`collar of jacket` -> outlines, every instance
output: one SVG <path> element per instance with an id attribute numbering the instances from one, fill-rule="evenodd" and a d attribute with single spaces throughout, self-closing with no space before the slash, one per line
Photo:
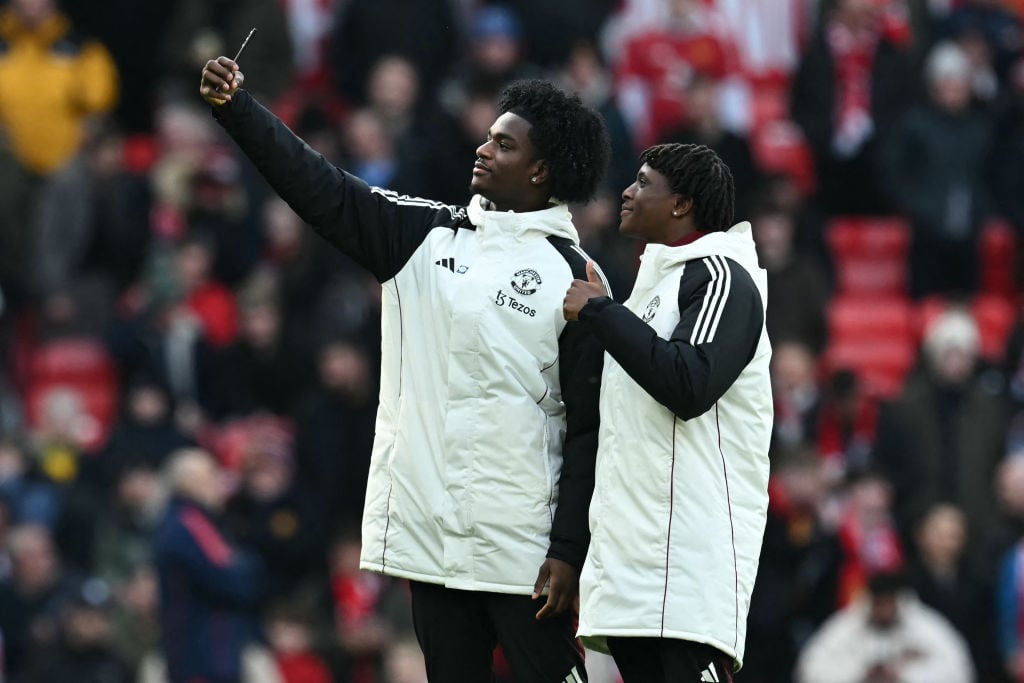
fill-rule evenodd
<path id="1" fill-rule="evenodd" d="M 741 222 L 726 231 L 714 232 L 705 235 L 701 238 L 681 246 L 671 246 L 660 244 L 648 244 L 641 256 L 641 264 L 633 291 L 642 291 L 658 282 L 682 263 L 711 256 L 725 256 L 737 262 L 752 275 L 762 294 L 762 298 L 766 298 L 766 273 L 759 265 L 752 233 L 752 225 L 748 222 Z"/>
<path id="2" fill-rule="evenodd" d="M 641 256 L 641 260 L 646 263 L 652 263 L 657 269 L 670 268 L 683 262 L 715 255 L 729 257 L 749 269 L 758 267 L 757 256 L 750 223 L 745 221 L 735 225 L 727 231 L 707 233 L 699 239 L 678 246 L 649 243 Z"/>
<path id="3" fill-rule="evenodd" d="M 522 239 L 532 235 L 567 237 L 574 243 L 579 244 L 579 236 L 571 220 L 571 215 L 566 204 L 554 200 L 548 208 L 539 211 L 523 212 L 501 211 L 493 210 L 489 201 L 479 195 L 475 195 L 470 202 L 468 208 L 468 216 L 480 235 L 481 239 L 502 238 Z"/>
<path id="4" fill-rule="evenodd" d="M 10 41 L 23 40 L 33 40 L 42 45 L 51 45 L 65 35 L 70 29 L 70 22 L 64 15 L 57 13 L 52 14 L 37 26 L 33 28 L 29 28 L 22 23 L 11 8 L 0 12 L 0 36 Z"/>

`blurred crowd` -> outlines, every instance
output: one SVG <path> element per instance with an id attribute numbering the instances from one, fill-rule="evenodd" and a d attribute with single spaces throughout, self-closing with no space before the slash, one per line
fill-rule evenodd
<path id="1" fill-rule="evenodd" d="M 1024 62 L 1021 0 L 255 0 L 7 0 L 0 13 L 0 680 L 16 683 L 186 680 L 194 659 L 238 652 L 246 682 L 420 683 L 425 680 L 402 582 L 358 571 L 359 521 L 374 427 L 379 359 L 379 285 L 312 234 L 220 133 L 197 94 L 201 66 L 212 56 L 233 55 L 252 26 L 259 28 L 239 61 L 249 88 L 317 151 L 375 185 L 455 204 L 466 202 L 474 153 L 495 118 L 497 92 L 513 78 L 541 76 L 573 90 L 603 115 L 612 138 L 613 160 L 602 195 L 572 211 L 584 248 L 603 266 L 617 299 L 628 297 L 640 248 L 617 235 L 618 198 L 636 172 L 638 152 L 654 142 L 699 142 L 714 148 L 734 171 L 738 218 L 751 221 L 768 280 L 776 415 L 768 525 L 752 607 L 743 683 L 1024 681 L 1024 320 Z M 192 602 L 202 603 L 199 623 L 180 619 Z M 184 575 L 205 587 L 198 595 L 180 592 Z"/>

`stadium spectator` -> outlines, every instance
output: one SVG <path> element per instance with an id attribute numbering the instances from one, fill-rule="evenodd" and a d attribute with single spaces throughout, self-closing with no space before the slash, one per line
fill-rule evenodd
<path id="1" fill-rule="evenodd" d="M 872 577 L 867 594 L 829 618 L 813 636 L 799 658 L 795 679 L 800 683 L 815 683 L 821 681 L 855 681 L 867 683 L 882 683 L 890 681 L 943 681 L 947 683 L 969 683 L 975 679 L 966 642 L 941 615 L 923 604 L 906 586 L 906 578 L 890 574 L 879 574 Z"/>
<path id="2" fill-rule="evenodd" d="M 962 512 L 955 506 L 945 503 L 938 503 L 928 510 L 916 530 L 914 559 L 910 574 L 911 584 L 921 601 L 944 616 L 965 639 L 970 649 L 974 666 L 982 680 L 994 680 L 999 674 L 999 655 L 995 643 L 992 583 L 981 571 L 981 566 L 966 553 L 966 521 Z"/>
<path id="3" fill-rule="evenodd" d="M 609 160 L 607 134 L 599 115 L 545 81 L 520 81 L 503 90 L 499 117 L 478 152 L 471 186 L 481 194 L 463 208 L 388 193 L 336 168 L 316 154 L 240 87 L 244 77 L 230 58 L 208 61 L 199 90 L 214 114 L 277 191 L 330 242 L 369 269 L 384 286 L 384 366 L 376 437 L 367 494 L 361 567 L 411 579 L 417 631 L 431 677 L 482 680 L 491 678 L 494 646 L 501 644 L 511 667 L 522 679 L 561 680 L 584 667 L 575 639 L 572 606 L 589 533 L 585 519 L 592 488 L 597 416 L 599 347 L 585 330 L 557 319 L 557 289 L 582 273 L 586 260 L 565 203 L 593 197 Z M 473 284 L 473 291 L 495 288 L 493 302 L 469 311 L 436 307 L 458 295 L 473 264 L 508 258 L 512 241 L 533 266 L 502 276 L 498 268 L 484 267 L 485 281 Z M 560 463 L 546 466 L 544 479 L 518 457 L 524 452 L 561 453 Z M 471 324 L 479 331 L 453 344 L 449 327 Z M 477 478 L 494 467 L 504 472 L 500 485 Z M 497 395 L 478 391 L 480 372 L 494 382 Z M 400 407 L 409 395 L 420 397 L 414 410 Z M 411 306 L 406 283 L 424 300 Z"/>
<path id="4" fill-rule="evenodd" d="M 761 185 L 760 172 L 756 164 L 749 144 L 746 138 L 727 129 L 724 124 L 721 112 L 721 80 L 700 73 L 692 77 L 686 88 L 686 116 L 679 127 L 664 133 L 663 141 L 690 144 L 705 144 L 719 155 L 732 171 L 736 188 L 736 199 L 737 215 L 751 216 L 752 202 Z"/>
<path id="5" fill-rule="evenodd" d="M 112 600 L 109 587 L 102 581 L 91 579 L 84 582 L 67 602 L 60 607 L 58 621 L 58 637 L 51 647 L 38 651 L 27 671 L 16 680 L 22 683 L 50 683 L 56 681 L 74 681 L 82 683 L 129 683 L 135 679 L 128 666 L 113 649 L 111 639 L 111 618 Z"/>
<path id="6" fill-rule="evenodd" d="M 472 196 L 464 169 L 473 162 L 477 148 L 486 137 L 488 129 L 499 113 L 496 106 L 498 90 L 485 78 L 458 83 L 456 90 L 448 94 L 448 101 L 423 123 L 422 139 L 402 147 L 397 186 L 413 195 L 434 197 L 447 203 L 466 204 Z M 448 159 L 449 163 L 437 164 L 438 159 Z"/>
<path id="7" fill-rule="evenodd" d="M 244 448 L 238 491 L 228 501 L 225 513 L 225 525 L 232 537 L 259 555 L 265 570 L 265 600 L 280 600 L 306 593 L 326 576 L 326 560 L 323 553 L 325 520 L 316 500 L 306 495 L 297 487 L 294 470 L 293 437 L 282 429 L 257 427 L 251 430 Z"/>
<path id="8" fill-rule="evenodd" d="M 977 243 L 981 225 L 991 208 L 983 180 L 991 153 L 992 127 L 988 116 L 972 108 L 970 98 L 969 65 L 963 51 L 949 43 L 940 43 L 930 52 L 926 64 L 926 75 L 929 97 L 928 105 L 911 109 L 894 128 L 881 153 L 884 184 L 893 201 L 913 223 L 911 267 L 913 294 L 919 297 L 935 294 L 966 294 L 977 289 Z"/>
<path id="9" fill-rule="evenodd" d="M 943 314 L 925 333 L 920 369 L 908 379 L 900 396 L 882 411 L 875 454 L 876 463 L 893 484 L 895 514 L 906 539 L 927 509 L 937 501 L 951 501 L 966 514 L 970 539 L 980 542 L 995 520 L 996 506 L 991 492 L 997 465 L 1003 455 L 1006 430 L 1006 410 L 999 384 L 978 369 L 979 338 L 976 324 L 967 312 L 954 309 Z"/>
<path id="10" fill-rule="evenodd" d="M 16 524 L 37 525 L 45 527 L 52 531 L 56 528 L 62 509 L 62 497 L 59 489 L 38 472 L 25 445 L 11 438 L 0 441 L 0 495 Z"/>
<path id="11" fill-rule="evenodd" d="M 260 74 L 262 83 L 256 88 L 259 95 L 271 100 L 280 96 L 291 86 L 294 73 L 293 50 L 283 3 L 272 0 L 178 0 L 167 27 L 162 48 L 165 64 L 165 73 L 170 77 L 174 95 L 179 98 L 187 92 L 186 87 L 191 85 L 194 72 L 207 60 L 207 55 L 229 52 L 233 55 L 252 28 L 257 27 L 258 33 L 246 48 L 245 61 L 247 67 Z"/>
<path id="12" fill-rule="evenodd" d="M 296 459 L 297 475 L 302 486 L 318 503 L 332 531 L 358 523 L 362 513 L 374 434 L 374 418 L 376 414 L 375 390 L 377 385 L 372 377 L 373 370 L 365 350 L 347 341 L 333 340 L 324 344 L 318 353 L 318 379 L 300 402 L 296 412 Z"/>
<path id="13" fill-rule="evenodd" d="M 297 346 L 285 329 L 276 291 L 271 283 L 253 278 L 240 293 L 241 321 L 239 338 L 220 355 L 218 362 L 217 401 L 220 414 L 235 417 L 245 416 L 255 412 L 265 411 L 285 416 L 295 410 L 296 404 L 312 377 L 312 368 L 302 349 Z"/>
<path id="14" fill-rule="evenodd" d="M 747 654 L 744 667 L 738 679 L 758 683 L 792 683 L 792 671 L 798 654 L 808 636 L 834 612 L 838 583 L 840 551 L 834 525 L 829 481 L 824 466 L 813 451 L 800 450 L 774 461 L 769 487 L 770 496 L 767 523 L 750 610 Z"/>
<path id="15" fill-rule="evenodd" d="M 818 201 L 828 215 L 884 213 L 888 209 L 876 172 L 876 149 L 914 96 L 908 49 L 899 37 L 885 33 L 880 13 L 881 3 L 871 0 L 838 0 L 830 14 L 823 20 L 810 45 L 803 55 L 792 84 L 790 104 L 793 119 L 801 128 L 814 154 L 819 184 Z"/>
<path id="16" fill-rule="evenodd" d="M 422 80 L 424 92 L 434 92 L 456 60 L 461 46 L 461 25 L 450 0 L 424 0 L 410 4 L 404 0 L 353 0 L 338 3 L 338 15 L 329 43 L 329 68 L 333 74 L 337 91 L 350 103 L 364 103 L 367 98 L 367 84 L 372 65 L 387 55 L 399 55 L 415 65 Z"/>
<path id="17" fill-rule="evenodd" d="M 0 131 L 3 137 L 0 159 L 4 180 L 0 189 L 0 283 L 22 289 L 63 285 L 70 272 L 56 273 L 57 282 L 40 282 L 32 267 L 48 254 L 38 254 L 36 241 L 40 235 L 63 235 L 63 249 L 80 250 L 87 241 L 88 191 L 83 182 L 83 161 L 79 154 L 96 119 L 114 107 L 118 92 L 117 71 L 110 56 L 103 45 L 76 32 L 69 19 L 58 10 L 56 0 L 13 0 L 0 12 L 0 36 L 5 48 L 0 56 Z"/>
<path id="18" fill-rule="evenodd" d="M 385 122 L 373 109 L 359 109 L 352 113 L 343 125 L 343 137 L 346 160 L 345 165 L 374 186 L 400 189 L 395 182 L 399 173 L 399 159 L 396 149 L 398 141 L 385 129 Z"/>
<path id="19" fill-rule="evenodd" d="M 847 370 L 838 370 L 829 377 L 816 428 L 818 453 L 825 466 L 829 482 L 836 483 L 848 475 L 869 469 L 877 435 L 879 406 L 877 400 L 867 392 L 854 372 Z"/>
<path id="20" fill-rule="evenodd" d="M 1015 60 L 1021 56 L 1024 37 L 1020 17 L 1013 14 L 1002 0 L 964 0 L 947 16 L 941 26 L 941 36 L 961 41 L 967 36 L 974 35 L 981 39 L 995 67 L 1000 81 L 1004 81 Z"/>
<path id="21" fill-rule="evenodd" d="M 264 621 L 264 629 L 267 635 L 267 640 L 284 683 L 332 683 L 333 679 L 327 665 L 314 650 L 314 641 L 313 618 L 298 608 L 283 603 L 269 609 Z"/>
<path id="22" fill-rule="evenodd" d="M 819 418 L 822 390 L 817 379 L 817 369 L 813 352 L 805 345 L 794 342 L 784 342 L 774 349 L 771 363 L 772 387 L 774 398 L 773 453 L 780 448 L 812 442 Z"/>
<path id="23" fill-rule="evenodd" d="M 840 559 L 836 603 L 839 608 L 845 607 L 862 593 L 872 575 L 902 571 L 905 566 L 905 552 L 894 522 L 892 512 L 892 490 L 887 480 L 876 472 L 862 471 L 851 474 L 837 529 L 840 551 Z"/>
<path id="24" fill-rule="evenodd" d="M 261 593 L 262 570 L 256 558 L 232 545 L 216 526 L 213 516 L 223 508 L 224 494 L 220 469 L 210 455 L 201 450 L 180 450 L 171 456 L 166 469 L 168 485 L 174 496 L 155 534 L 154 551 L 160 594 L 161 649 L 165 661 L 169 683 L 188 683 L 197 679 L 228 683 L 238 683 L 241 678 L 243 650 L 256 639 L 256 605 Z"/>
<path id="25" fill-rule="evenodd" d="M 668 14 L 662 22 L 630 38 L 623 48 L 615 69 L 623 110 L 635 133 L 635 139 L 641 148 L 653 142 L 666 141 L 666 135 L 683 124 L 687 114 L 687 85 L 697 75 L 718 79 L 731 75 L 739 66 L 732 38 L 711 5 L 695 0 L 670 0 Z"/>
<path id="26" fill-rule="evenodd" d="M 819 356 L 825 348 L 827 337 L 827 322 L 825 312 L 829 292 L 827 281 L 817 261 L 796 249 L 796 217 L 781 205 L 765 203 L 755 209 L 750 215 L 760 266 L 766 270 L 770 289 L 774 295 L 768 299 L 766 323 L 770 339 L 776 348 L 788 342 L 798 343 Z"/>
<path id="27" fill-rule="evenodd" d="M 26 671 L 36 652 L 56 643 L 59 609 L 75 591 L 76 579 L 64 570 L 51 533 L 44 527 L 27 525 L 12 528 L 7 540 L 12 566 L 11 576 L 0 583 L 0 630 L 3 634 L 4 672 L 14 678 Z"/>
<path id="28" fill-rule="evenodd" d="M 131 577 L 115 590 L 115 603 L 112 619 L 112 644 L 123 660 L 128 663 L 132 671 L 139 672 L 146 656 L 153 658 L 159 646 L 160 634 L 158 599 L 158 584 L 155 571 L 152 564 L 138 568 Z"/>
<path id="29" fill-rule="evenodd" d="M 124 389 L 124 406 L 121 416 L 106 445 L 102 457 L 102 466 L 108 486 L 118 480 L 124 469 L 141 467 L 155 470 L 161 467 L 169 454 L 193 443 L 174 425 L 174 407 L 167 387 L 154 376 L 142 373 L 128 379 Z"/>
<path id="30" fill-rule="evenodd" d="M 531 61 L 547 69 L 553 70 L 569 61 L 575 45 L 581 42 L 595 44 L 602 24 L 621 3 L 616 0 L 564 0 L 555 4 L 544 0 L 504 0 L 522 18 L 523 46 L 524 53 L 529 55 Z"/>
<path id="31" fill-rule="evenodd" d="M 167 498 L 156 471 L 151 464 L 136 461 L 119 470 L 114 486 L 114 499 L 99 516 L 96 527 L 93 557 L 95 575 L 107 583 L 113 591 L 120 591 L 122 586 L 133 579 L 141 569 L 151 566 L 153 561 L 152 538 Z"/>
<path id="32" fill-rule="evenodd" d="M 582 100 L 601 114 L 609 131 L 611 154 L 608 175 L 604 185 L 617 196 L 619 191 L 632 183 L 635 172 L 635 150 L 632 135 L 624 116 L 615 99 L 614 76 L 604 63 L 601 55 L 593 43 L 579 42 L 572 47 L 562 73 L 562 82 L 569 89 L 579 94 Z"/>

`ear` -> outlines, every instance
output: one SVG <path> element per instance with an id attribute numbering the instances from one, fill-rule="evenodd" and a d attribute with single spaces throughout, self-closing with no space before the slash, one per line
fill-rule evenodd
<path id="1" fill-rule="evenodd" d="M 530 176 L 531 184 L 538 186 L 544 185 L 548 180 L 550 174 L 548 164 L 543 160 L 541 159 L 536 161 L 531 165 Z"/>
<path id="2" fill-rule="evenodd" d="M 694 202 L 692 198 L 684 198 L 676 194 L 676 196 L 672 212 L 673 218 L 681 219 L 687 216 L 693 210 Z"/>

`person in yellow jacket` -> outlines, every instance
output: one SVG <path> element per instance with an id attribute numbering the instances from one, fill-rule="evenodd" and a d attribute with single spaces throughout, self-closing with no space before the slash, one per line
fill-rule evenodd
<path id="1" fill-rule="evenodd" d="M 10 0 L 0 10 L 0 178 L 0 288 L 49 290 L 66 284 L 87 241 L 89 201 L 88 176 L 80 153 L 86 143 L 91 120 L 111 110 L 118 96 L 118 74 L 111 56 L 100 42 L 83 38 L 56 6 L 56 0 Z"/>
<path id="2" fill-rule="evenodd" d="M 116 102 L 118 89 L 117 71 L 109 52 L 98 42 L 82 38 L 76 34 L 68 18 L 58 11 L 54 0 L 13 0 L 0 14 L 0 127 L 15 158 L 31 173 L 46 176 L 60 169 L 78 153 L 83 141 L 86 121 L 89 116 L 108 112 Z"/>

